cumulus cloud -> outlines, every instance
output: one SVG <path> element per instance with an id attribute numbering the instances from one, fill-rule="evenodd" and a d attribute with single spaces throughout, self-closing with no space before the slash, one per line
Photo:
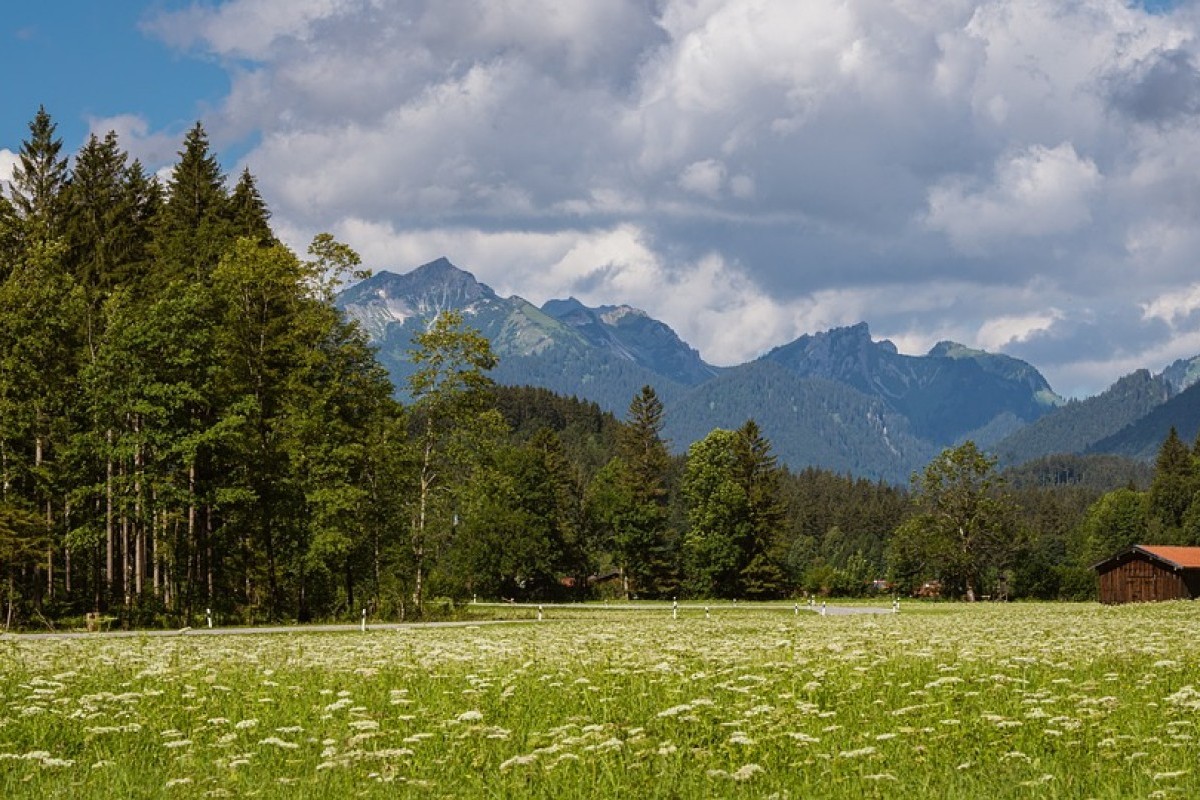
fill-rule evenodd
<path id="1" fill-rule="evenodd" d="M 1170 325 L 1189 317 L 1200 308 L 1200 283 L 1195 283 L 1182 287 L 1177 290 L 1155 298 L 1142 306 L 1143 314 L 1146 319 L 1158 319 Z"/>
<path id="2" fill-rule="evenodd" d="M 970 181 L 955 177 L 937 184 L 930 190 L 926 223 L 933 229 L 943 231 L 958 249 L 967 253 L 982 252 L 997 241 L 1007 241 L 1014 237 L 1038 237 L 1074 231 L 1091 221 L 1090 199 L 1101 186 L 1099 170 L 1091 160 L 1081 158 L 1069 142 L 1053 148 L 1034 145 L 1018 153 L 1004 156 L 997 165 L 992 179 L 982 186 L 972 186 Z"/>
<path id="3" fill-rule="evenodd" d="M 1046 312 L 1018 316 L 1008 315 L 987 319 L 980 327 L 975 339 L 984 348 L 994 351 L 1001 351 L 1014 343 L 1024 342 L 1036 335 L 1050 330 L 1054 324 L 1062 318 L 1061 310 L 1050 308 Z"/>
<path id="4" fill-rule="evenodd" d="M 95 117 L 88 120 L 89 133 L 102 138 L 111 131 L 116 133 L 123 149 L 133 158 L 141 160 L 143 164 L 160 165 L 173 160 L 181 145 L 179 135 L 164 131 L 151 131 L 148 121 L 144 117 L 134 114 L 126 114 L 109 117 Z"/>
<path id="5" fill-rule="evenodd" d="M 1143 313 L 1192 286 L 1200 207 L 1200 16 L 1184 9 L 1164 15 L 1118 0 L 806 0 L 614 0 L 568 3 L 558 0 L 232 0 L 158 14 L 145 28 L 177 48 L 227 65 L 232 90 L 207 122 L 214 138 L 254 136 L 257 145 L 245 156 L 281 229 L 304 241 L 315 230 L 332 229 L 363 253 L 369 266 L 405 269 L 444 254 L 505 292 L 637 305 L 667 321 L 714 362 L 740 359 L 819 327 L 863 321 L 904 348 L 924 348 L 943 337 L 1028 357 L 1065 391 L 1097 391 L 1138 358 L 1157 359 L 1188 338 L 1192 316 Z M 127 124 L 132 140 L 149 149 L 156 134 Z"/>

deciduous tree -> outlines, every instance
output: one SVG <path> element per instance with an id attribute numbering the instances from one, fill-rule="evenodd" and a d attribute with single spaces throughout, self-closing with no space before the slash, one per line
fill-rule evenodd
<path id="1" fill-rule="evenodd" d="M 923 577 L 937 578 L 947 587 L 960 589 L 968 601 L 975 600 L 989 572 L 1005 567 L 1018 543 L 1012 505 L 995 470 L 996 460 L 982 453 L 971 440 L 957 447 L 946 449 L 914 480 L 915 513 L 897 529 L 892 540 L 891 563 L 897 576 L 910 583 Z"/>

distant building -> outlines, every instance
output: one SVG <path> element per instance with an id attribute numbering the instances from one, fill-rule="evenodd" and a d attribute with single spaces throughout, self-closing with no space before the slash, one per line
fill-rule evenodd
<path id="1" fill-rule="evenodd" d="M 1200 547 L 1149 545 L 1135 545 L 1093 566 L 1099 577 L 1099 601 L 1108 604 L 1135 602 L 1145 602 L 1200 598 Z"/>

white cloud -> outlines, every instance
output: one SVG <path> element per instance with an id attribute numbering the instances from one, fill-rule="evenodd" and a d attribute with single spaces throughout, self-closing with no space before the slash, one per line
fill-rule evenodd
<path id="1" fill-rule="evenodd" d="M 6 184 L 12 179 L 13 171 L 19 163 L 17 154 L 7 149 L 0 148 L 0 183 Z"/>
<path id="2" fill-rule="evenodd" d="M 133 158 L 140 159 L 144 165 L 157 165 L 171 163 L 182 146 L 180 137 L 176 132 L 151 131 L 148 121 L 143 117 L 135 114 L 88 118 L 89 134 L 93 134 L 101 138 L 111 131 L 116 133 L 121 147 Z"/>
<path id="3" fill-rule="evenodd" d="M 1028 354 L 1039 368 L 1096 391 L 1121 372 L 1131 351 L 1150 356 L 1190 339 L 1188 304 L 1200 245 L 1200 119 L 1200 15 L 1186 10 L 1155 16 L 1121 0 L 611 0 L 229 0 L 160 15 L 147 25 L 167 42 L 228 65 L 232 92 L 206 123 L 216 139 L 254 134 L 258 143 L 246 157 L 282 231 L 332 230 L 362 252 L 369 266 L 407 269 L 443 253 L 505 292 L 638 305 L 668 322 L 713 361 L 733 360 L 820 327 L 864 321 L 902 346 L 925 348 L 941 337 Z M 149 150 L 158 134 L 125 120 L 129 142 Z"/>
<path id="4" fill-rule="evenodd" d="M 254 0 L 250 2 L 230 2 L 217 7 L 208 7 L 197 4 L 181 11 L 158 15 L 146 22 L 144 27 L 172 45 L 183 48 L 203 46 L 225 56 L 252 59 L 267 59 L 274 46 L 284 39 L 310 41 L 313 24 L 350 8 L 344 0 Z"/>
<path id="5" fill-rule="evenodd" d="M 1194 283 L 1163 295 L 1159 296 L 1142 305 L 1143 315 L 1145 319 L 1158 319 L 1172 325 L 1181 319 L 1189 316 L 1200 308 L 1200 283 Z"/>
<path id="6" fill-rule="evenodd" d="M 931 229 L 943 231 L 959 251 L 970 253 L 981 252 L 996 242 L 1014 237 L 1038 237 L 1072 232 L 1091 221 L 1090 201 L 1102 182 L 1099 171 L 1093 161 L 1079 157 L 1069 142 L 1050 149 L 1036 145 L 1005 157 L 997 164 L 993 178 L 987 186 L 975 187 L 961 178 L 950 178 L 930 189 L 926 222 Z"/>
<path id="7" fill-rule="evenodd" d="M 1013 343 L 1026 341 L 1035 334 L 1049 331 L 1055 323 L 1063 318 L 1062 312 L 1053 308 L 1044 313 L 1035 313 L 1023 315 L 1006 315 L 985 320 L 973 340 L 981 347 L 994 352 L 1003 350 Z"/>
<path id="8" fill-rule="evenodd" d="M 726 172 L 723 164 L 713 159 L 706 159 L 688 165 L 682 172 L 679 179 L 680 186 L 690 192 L 715 200 L 720 193 L 726 177 Z"/>

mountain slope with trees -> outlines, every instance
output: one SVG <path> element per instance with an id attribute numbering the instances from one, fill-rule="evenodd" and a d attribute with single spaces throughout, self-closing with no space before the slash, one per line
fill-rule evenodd
<path id="1" fill-rule="evenodd" d="M 1120 379 L 1099 395 L 1082 400 L 1073 400 L 1000 441 L 993 448 L 1004 465 L 1015 465 L 1049 454 L 1096 452 L 1119 452 L 1111 448 L 1095 447 L 1102 441 L 1149 414 L 1169 400 L 1173 395 L 1171 384 L 1160 376 L 1154 376 L 1147 370 L 1139 370 Z M 1165 428 L 1158 439 L 1165 435 Z"/>

